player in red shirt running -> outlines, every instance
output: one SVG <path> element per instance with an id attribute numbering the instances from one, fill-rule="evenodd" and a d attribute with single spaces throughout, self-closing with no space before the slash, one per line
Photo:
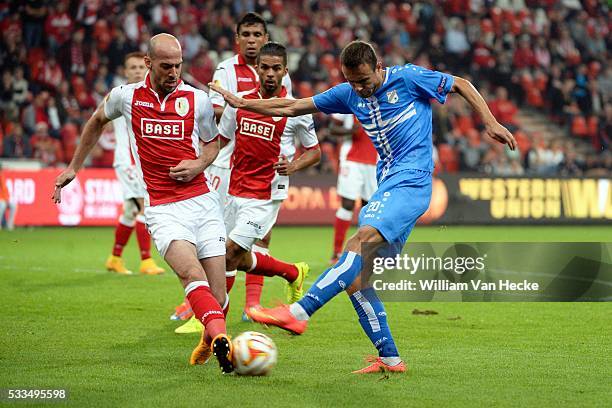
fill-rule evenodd
<path id="1" fill-rule="evenodd" d="M 203 172 L 188 175 L 190 169 L 210 164 L 219 152 L 218 130 L 215 123 L 213 107 L 206 93 L 183 83 L 180 78 L 182 63 L 182 52 L 179 40 L 168 34 L 159 34 L 151 38 L 145 63 L 149 71 L 144 81 L 114 88 L 84 127 L 81 141 L 70 164 L 56 179 L 53 199 L 58 204 L 61 200 L 61 188 L 71 182 L 101 135 L 102 129 L 109 121 L 123 116 L 129 125 L 130 145 L 137 169 L 145 184 L 145 219 L 158 250 L 177 275 L 196 316 L 206 327 L 189 361 L 192 365 L 205 363 L 213 353 L 217 357 L 221 370 L 225 373 L 233 371 L 231 342 L 226 333 L 225 315 L 222 306 L 228 303 L 225 285 L 225 230 L 217 192 L 209 189 Z"/>

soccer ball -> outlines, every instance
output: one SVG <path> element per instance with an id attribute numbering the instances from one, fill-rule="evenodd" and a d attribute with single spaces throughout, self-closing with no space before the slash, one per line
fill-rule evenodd
<path id="1" fill-rule="evenodd" d="M 277 361 L 277 349 L 272 339 L 265 335 L 254 331 L 247 331 L 234 338 L 232 342 L 233 346 L 233 354 L 234 372 L 240 375 L 245 375 L 256 376 L 268 374 L 275 365 Z"/>

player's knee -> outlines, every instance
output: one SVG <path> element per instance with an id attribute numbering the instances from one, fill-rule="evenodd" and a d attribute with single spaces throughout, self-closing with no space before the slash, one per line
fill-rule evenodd
<path id="1" fill-rule="evenodd" d="M 123 207 L 122 220 L 121 222 L 126 224 L 133 224 L 136 220 L 136 216 L 140 213 L 140 209 L 134 199 L 129 199 L 124 201 Z"/>
<path id="2" fill-rule="evenodd" d="M 229 238 L 226 247 L 226 270 L 233 270 L 237 269 L 244 255 L 247 251 L 230 239 Z"/>
<path id="3" fill-rule="evenodd" d="M 357 276 L 357 278 L 345 289 L 346 293 L 350 296 L 354 294 L 356 292 L 360 290 L 361 290 L 362 286 L 361 284 L 361 280 L 359 276 Z"/>
<path id="4" fill-rule="evenodd" d="M 341 204 L 342 208 L 344 208 L 344 209 L 352 212 L 354 209 L 355 205 L 355 201 L 347 198 L 342 197 Z"/>
<path id="5" fill-rule="evenodd" d="M 347 241 L 346 250 L 354 252 L 361 253 L 361 248 L 362 244 L 369 243 L 381 243 L 384 239 L 380 234 L 374 227 L 368 226 L 363 226 Z"/>
<path id="6" fill-rule="evenodd" d="M 175 272 L 176 274 L 183 284 L 185 286 L 191 282 L 198 281 L 206 280 L 204 272 L 201 266 L 193 264 L 195 265 L 184 266 L 186 267 L 176 269 Z"/>

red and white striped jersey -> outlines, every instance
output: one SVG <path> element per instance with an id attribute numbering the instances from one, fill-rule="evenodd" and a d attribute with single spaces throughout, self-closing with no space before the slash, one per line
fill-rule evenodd
<path id="1" fill-rule="evenodd" d="M 234 94 L 252 90 L 259 86 L 259 77 L 254 67 L 247 64 L 244 58 L 239 54 L 234 56 L 219 63 L 213 76 L 213 82 L 217 82 L 220 86 Z M 213 164 L 218 167 L 227 168 L 231 167 L 230 159 L 233 151 L 233 142 L 230 142 L 222 149 Z M 225 106 L 225 102 L 221 94 L 211 90 L 209 94 L 213 106 Z M 288 97 L 292 95 L 292 86 L 290 76 L 287 74 L 283 77 L 282 84 L 286 88 Z"/>
<path id="2" fill-rule="evenodd" d="M 209 142 L 217 137 L 218 131 L 215 123 L 213 107 L 206 93 L 186 84 L 181 81 L 175 90 L 162 99 L 153 89 L 148 72 L 144 81 L 113 88 L 105 100 L 104 111 L 107 118 L 112 120 L 123 116 L 128 124 L 131 152 L 137 168 L 146 188 L 145 204 L 153 206 L 183 200 L 207 193 L 209 189 L 204 174 L 199 175 L 187 183 L 174 180 L 169 175 L 169 168 L 175 166 L 183 160 L 196 159 L 200 154 L 199 141 Z"/>
<path id="3" fill-rule="evenodd" d="M 342 123 L 342 125 L 345 129 L 350 130 L 354 128 L 355 121 L 358 125 L 350 138 L 345 138 L 340 149 L 340 161 L 346 160 L 365 164 L 376 165 L 378 158 L 377 152 L 371 140 L 365 132 L 353 114 L 332 114 L 332 118 Z"/>
<path id="4" fill-rule="evenodd" d="M 288 161 L 292 160 L 295 153 L 295 139 L 298 139 L 304 148 L 309 149 L 318 145 L 318 140 L 314 128 L 313 115 L 305 115 L 297 117 L 270 117 L 244 110 L 227 106 L 224 112 L 219 125 L 219 131 L 221 135 L 235 142 L 232 158 L 232 168 L 229 186 L 229 194 L 238 197 L 281 200 L 287 198 L 290 177 L 278 175 L 273 166 L 278 160 L 281 153 L 287 156 Z M 240 96 L 246 99 L 263 99 L 258 88 Z M 283 86 L 279 97 L 286 97 L 286 90 Z"/>

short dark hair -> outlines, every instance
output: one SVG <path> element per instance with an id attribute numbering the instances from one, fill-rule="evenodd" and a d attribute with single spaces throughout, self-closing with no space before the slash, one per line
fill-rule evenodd
<path id="1" fill-rule="evenodd" d="M 265 55 L 278 56 L 283 58 L 283 63 L 286 67 L 287 63 L 287 54 L 286 47 L 280 43 L 274 42 L 269 42 L 265 44 L 260 48 L 256 61 L 259 65 L 261 55 Z"/>
<path id="2" fill-rule="evenodd" d="M 259 24 L 263 25 L 264 33 L 267 33 L 267 25 L 264 19 L 260 14 L 253 12 L 248 12 L 241 18 L 237 24 L 236 29 L 236 33 L 239 34 L 240 30 L 243 25 L 251 25 Z"/>
<path id="3" fill-rule="evenodd" d="M 356 68 L 362 64 L 367 64 L 374 70 L 375 70 L 378 60 L 376 53 L 371 44 L 360 40 L 355 40 L 346 45 L 342 51 L 340 57 L 341 64 L 346 67 L 352 69 Z"/>
<path id="4" fill-rule="evenodd" d="M 131 58 L 144 58 L 146 54 L 144 52 L 138 51 L 134 51 L 136 52 L 131 52 L 126 55 L 124 59 L 124 63 L 128 61 Z"/>

